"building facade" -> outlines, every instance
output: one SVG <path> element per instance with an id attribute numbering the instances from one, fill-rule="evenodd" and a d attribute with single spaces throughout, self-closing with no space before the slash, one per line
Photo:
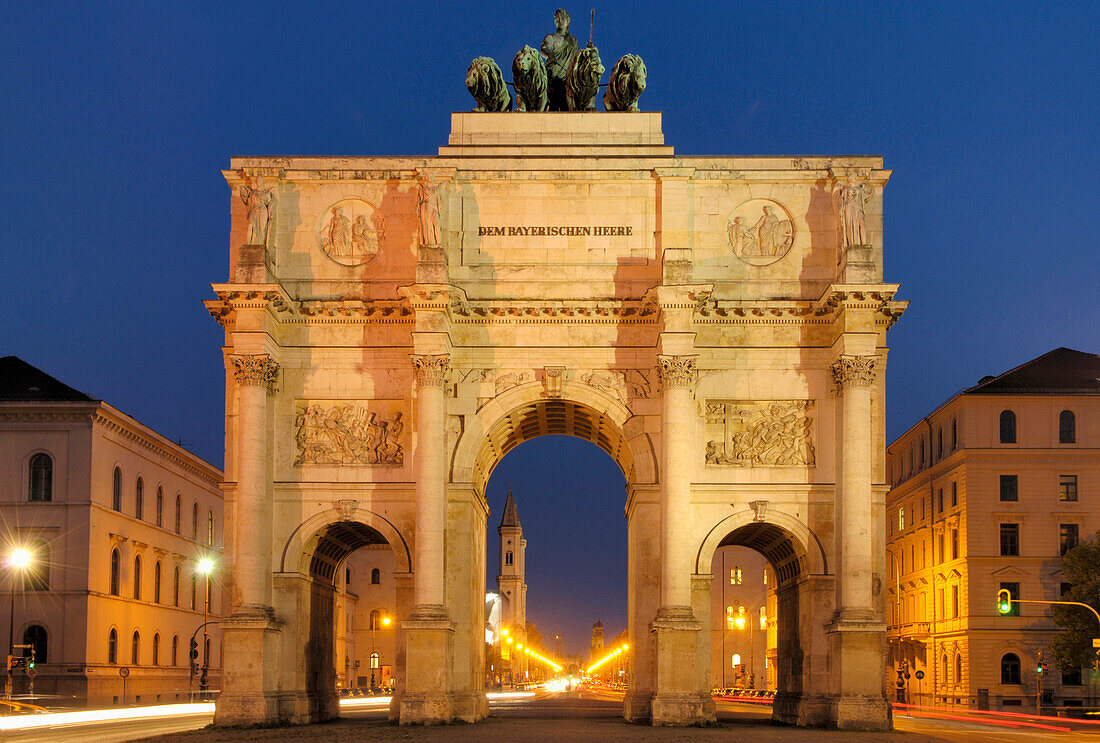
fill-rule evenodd
<path id="1" fill-rule="evenodd" d="M 33 692 L 52 704 L 109 704 L 184 701 L 200 689 L 200 675 L 191 675 L 189 643 L 195 636 L 201 665 L 204 655 L 202 626 L 208 619 L 208 688 L 219 689 L 221 673 L 221 587 L 222 501 L 219 470 L 106 403 L 84 395 L 15 357 L 0 358 L 0 507 L 4 556 L 0 617 L 12 611 L 14 643 L 35 645 L 38 676 L 33 679 Z M 20 548 L 30 553 L 30 564 L 22 571 L 12 568 L 10 554 Z M 30 678 L 17 670 L 14 693 L 30 693 Z M 214 570 L 206 575 L 199 568 L 209 558 Z"/>
<path id="2" fill-rule="evenodd" d="M 394 681 L 393 672 L 397 657 L 396 614 L 397 583 L 400 576 L 395 574 L 395 559 L 387 546 L 369 545 L 354 551 L 338 569 L 335 619 L 335 657 L 338 689 L 355 689 L 392 690 Z"/>
<path id="3" fill-rule="evenodd" d="M 1000 616 L 995 603 L 1001 588 L 1021 600 L 1058 600 L 1064 587 L 1059 556 L 1081 540 L 1095 537 L 1100 521 L 1100 356 L 1060 348 L 953 396 L 887 447 L 887 470 L 892 485 L 887 501 L 889 581 L 887 600 L 892 687 L 899 669 L 909 669 L 911 677 L 903 694 L 921 702 L 993 709 L 1034 708 L 1041 691 L 1047 692 L 1046 705 L 1096 705 L 1098 676 L 1090 669 L 1057 669 L 1052 662 L 1042 678 L 1037 672 L 1041 655 L 1058 629 L 1050 619 L 1049 605 L 1015 603 L 1009 616 Z"/>
<path id="4" fill-rule="evenodd" d="M 711 572 L 714 576 L 709 617 L 710 648 L 711 654 L 710 671 L 712 688 L 732 688 L 775 689 L 776 635 L 776 610 L 775 573 L 761 553 L 744 547 L 729 546 L 719 548 L 714 555 Z"/>

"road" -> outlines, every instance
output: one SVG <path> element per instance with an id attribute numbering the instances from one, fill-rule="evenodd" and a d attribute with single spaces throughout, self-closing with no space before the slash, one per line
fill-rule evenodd
<path id="1" fill-rule="evenodd" d="M 755 743 L 844 743 L 848 741 L 916 743 L 1054 743 L 1083 741 L 1100 743 L 1100 726 L 1048 718 L 1038 721 L 1004 716 L 983 720 L 896 716 L 894 733 L 866 734 L 791 728 L 771 725 L 769 706 L 726 700 L 716 701 L 719 724 L 708 728 L 657 728 L 626 724 L 620 717 L 622 694 L 602 688 L 568 692 L 539 692 L 523 696 L 502 696 L 491 698 L 491 718 L 474 726 L 456 725 L 421 728 L 401 728 L 386 721 L 386 702 L 356 699 L 342 708 L 343 720 L 316 726 L 231 730 L 203 729 L 212 721 L 209 711 L 189 715 L 167 714 L 148 719 L 3 731 L 0 740 L 24 743 L 64 743 L 93 740 L 97 743 L 119 743 L 137 740 L 190 743 L 220 743 L 240 740 L 289 742 L 319 740 L 331 743 L 358 741 L 416 740 L 431 743 L 477 743 L 499 740 L 622 743 L 641 741 L 710 741 L 751 740 Z M 940 714 L 933 710 L 921 710 L 927 714 Z"/>

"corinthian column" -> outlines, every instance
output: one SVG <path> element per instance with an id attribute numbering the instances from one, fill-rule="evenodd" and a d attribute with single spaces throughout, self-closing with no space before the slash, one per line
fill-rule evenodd
<path id="1" fill-rule="evenodd" d="M 449 354 L 411 356 L 417 380 L 417 405 L 415 463 L 416 489 L 416 522 L 414 588 L 414 612 L 417 617 L 445 616 L 444 601 L 444 532 L 446 505 L 445 483 L 446 475 L 445 402 L 443 386 L 449 367 Z"/>
<path id="2" fill-rule="evenodd" d="M 831 367 L 840 404 L 841 448 L 839 505 L 841 517 L 840 581 L 839 612 L 841 618 L 865 619 L 872 614 L 872 527 L 873 523 L 872 504 L 871 389 L 874 380 L 877 356 L 841 356 Z"/>
<path id="3" fill-rule="evenodd" d="M 230 359 L 238 386 L 236 528 L 234 563 L 236 591 L 233 613 L 237 615 L 271 614 L 270 562 L 272 547 L 272 504 L 267 494 L 268 464 L 267 397 L 276 391 L 280 366 L 266 355 L 231 355 Z"/>
<path id="4" fill-rule="evenodd" d="M 693 391 L 697 376 L 695 355 L 660 355 L 658 359 L 658 372 L 663 389 L 662 408 L 661 517 L 661 615 L 691 617 L 691 576 L 693 572 L 690 562 L 691 488 L 694 438 L 692 429 Z"/>

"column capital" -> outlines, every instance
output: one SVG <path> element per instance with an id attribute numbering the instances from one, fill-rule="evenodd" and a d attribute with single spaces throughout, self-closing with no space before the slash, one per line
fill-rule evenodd
<path id="1" fill-rule="evenodd" d="M 838 358 L 831 367 L 833 378 L 838 394 L 842 394 L 846 388 L 867 388 L 871 386 L 875 379 L 879 357 L 872 355 L 859 356 L 855 355 L 846 355 Z"/>
<path id="2" fill-rule="evenodd" d="M 229 356 L 237 383 L 241 386 L 263 386 L 270 395 L 278 389 L 280 365 L 267 355 L 253 355 L 235 354 Z"/>
<path id="3" fill-rule="evenodd" d="M 433 354 L 429 355 L 413 354 L 411 357 L 416 376 L 418 388 L 433 387 L 442 387 L 450 367 L 450 354 Z"/>
<path id="4" fill-rule="evenodd" d="M 657 360 L 657 372 L 663 388 L 680 388 L 689 389 L 694 386 L 697 379 L 697 355 L 658 355 Z"/>

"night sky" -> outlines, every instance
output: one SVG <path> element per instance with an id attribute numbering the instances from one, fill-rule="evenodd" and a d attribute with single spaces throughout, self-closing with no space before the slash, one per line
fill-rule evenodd
<path id="1" fill-rule="evenodd" d="M 229 192 L 220 172 L 234 155 L 431 155 L 447 138 L 450 112 L 473 108 L 462 80 L 471 57 L 489 54 L 507 69 L 514 52 L 553 31 L 553 3 L 132 3 L 6 3 L 0 28 L 0 133 L 4 153 L 0 160 L 0 289 L 8 311 L 0 333 L 0 354 L 16 354 L 82 391 L 100 397 L 220 466 L 223 452 L 222 332 L 200 303 L 228 273 Z M 894 175 L 886 191 L 886 276 L 913 305 L 890 333 L 888 435 L 891 439 L 956 391 L 1059 346 L 1099 352 L 1095 223 L 1100 210 L 1097 73 L 1100 8 L 1096 3 L 650 3 L 599 6 L 594 37 L 606 66 L 628 51 L 642 55 L 649 71 L 642 109 L 663 111 L 665 139 L 681 154 L 797 155 L 881 154 Z M 602 616 L 611 638 L 625 622 L 625 531 L 622 478 L 608 456 L 584 442 L 549 439 L 526 444 L 504 459 L 490 485 L 492 537 L 509 483 L 516 491 L 528 537 L 531 616 L 546 631 L 561 623 L 572 648 L 583 647 L 594 616 Z M 572 5 L 574 35 L 588 40 L 588 7 Z"/>

